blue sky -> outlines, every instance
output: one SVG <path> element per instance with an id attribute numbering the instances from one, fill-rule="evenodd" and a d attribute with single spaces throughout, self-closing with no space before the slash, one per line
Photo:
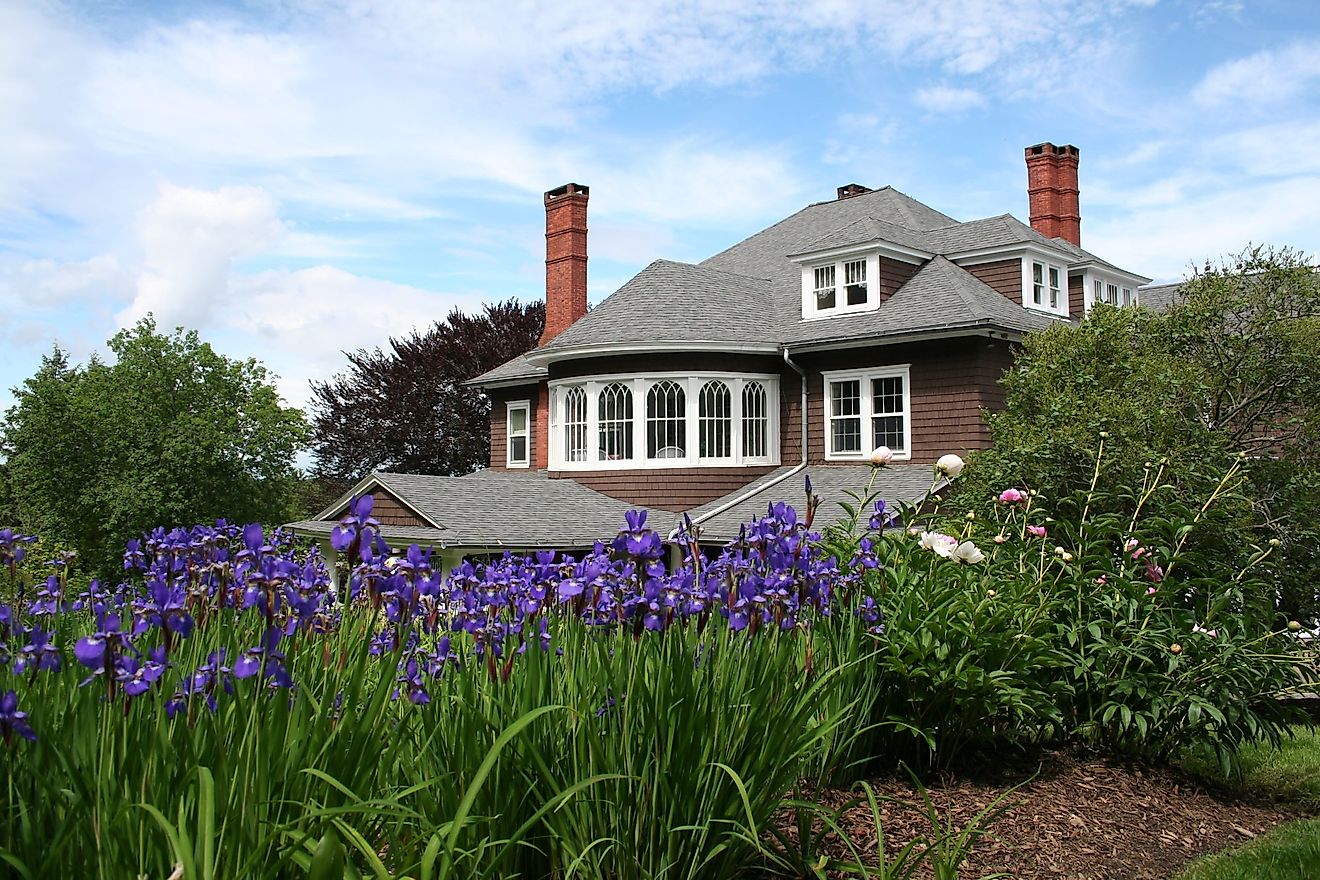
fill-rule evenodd
<path id="1" fill-rule="evenodd" d="M 960 220 L 1005 213 L 1027 219 L 1023 146 L 1047 140 L 1079 146 L 1084 246 L 1121 266 L 1164 280 L 1256 241 L 1320 251 L 1320 5 L 1313 2 L 1082 2 L 1026 0 L 761 2 L 625 1 L 563 0 L 553 3 L 439 3 L 414 0 L 222 3 L 0 2 L 0 407 L 56 340 L 82 361 L 120 327 L 151 311 L 163 325 L 195 328 L 227 355 L 258 357 L 275 371 L 287 400 L 302 405 L 310 382 L 344 369 L 343 350 L 371 346 L 482 301 L 543 295 L 543 191 L 570 180 L 591 186 L 590 288 L 598 301 L 656 257 L 698 261 L 849 182 L 894 186 Z"/>

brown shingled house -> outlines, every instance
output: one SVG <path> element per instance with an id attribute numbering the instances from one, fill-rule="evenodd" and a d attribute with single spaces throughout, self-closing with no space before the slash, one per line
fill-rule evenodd
<path id="1" fill-rule="evenodd" d="M 896 454 L 879 487 L 893 499 L 915 500 L 930 488 L 931 465 L 941 454 L 985 448 L 989 439 L 981 411 L 1002 405 L 998 379 L 1012 362 L 1014 345 L 1024 334 L 1082 316 L 1094 303 L 1136 304 L 1147 279 L 1081 249 L 1077 148 L 1046 143 L 1026 148 L 1030 224 L 1006 214 L 961 223 L 889 187 L 842 186 L 833 200 L 813 204 L 696 265 L 657 260 L 593 309 L 587 310 L 588 187 L 571 183 L 545 193 L 547 326 L 537 348 L 473 380 L 492 399 L 490 468 L 462 478 L 372 474 L 354 489 L 375 492 L 387 537 L 433 544 L 452 558 L 496 548 L 580 547 L 614 533 L 628 507 L 649 507 L 658 526 L 687 511 L 711 541 L 724 541 L 772 500 L 797 500 L 806 469 L 827 502 L 866 482 L 870 450 L 884 444 Z M 313 533 L 326 532 L 348 499 L 343 499 L 315 521 L 295 525 Z"/>

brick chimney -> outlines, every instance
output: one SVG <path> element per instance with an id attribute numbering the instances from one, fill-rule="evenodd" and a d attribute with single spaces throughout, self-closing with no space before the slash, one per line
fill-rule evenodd
<path id="1" fill-rule="evenodd" d="M 1078 176 L 1079 149 L 1071 145 L 1058 146 L 1047 142 L 1025 148 L 1025 154 L 1028 176 L 1028 190 L 1031 226 L 1047 238 L 1061 238 L 1080 247 L 1080 218 Z"/>
<path id="2" fill-rule="evenodd" d="M 546 216 L 546 314 L 544 331 L 537 345 L 545 345 L 587 313 L 587 206 L 590 188 L 574 183 L 569 183 L 544 193 Z"/>
<path id="3" fill-rule="evenodd" d="M 837 198 L 840 200 L 872 192 L 870 188 L 854 183 L 849 184 L 837 187 Z"/>

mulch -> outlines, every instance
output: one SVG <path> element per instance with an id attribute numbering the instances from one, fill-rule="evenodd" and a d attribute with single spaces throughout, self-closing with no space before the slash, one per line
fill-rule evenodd
<path id="1" fill-rule="evenodd" d="M 1311 815 L 1299 806 L 1236 796 L 1172 770 L 1123 764 L 1083 753 L 1048 752 L 1035 756 L 1028 766 L 999 767 L 992 776 L 970 778 L 965 775 L 924 782 L 941 818 L 961 829 L 1003 792 L 1021 783 L 1006 802 L 1012 806 L 976 845 L 959 874 L 973 879 L 999 871 L 1026 880 L 1157 880 L 1171 877 L 1196 857 L 1241 845 L 1281 823 Z M 877 794 L 901 801 L 882 804 L 886 848 L 891 856 L 906 842 L 931 831 L 910 778 L 872 779 Z M 841 825 L 859 847 L 874 849 L 875 833 L 869 807 L 861 806 L 845 812 Z M 821 790 L 810 793 L 812 800 L 836 808 L 850 798 L 849 791 Z M 826 847 L 833 856 L 847 857 L 847 849 L 836 839 Z"/>

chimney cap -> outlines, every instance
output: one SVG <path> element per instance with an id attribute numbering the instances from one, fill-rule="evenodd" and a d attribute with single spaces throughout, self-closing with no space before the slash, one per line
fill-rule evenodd
<path id="1" fill-rule="evenodd" d="M 1056 145 L 1051 142 L 1042 142 L 1025 148 L 1025 155 L 1029 160 L 1032 156 L 1043 155 L 1053 155 L 1079 157 L 1079 151 L 1076 146 L 1069 144 L 1060 146 Z"/>
<path id="2" fill-rule="evenodd" d="M 851 183 L 837 187 L 837 198 L 841 200 L 847 198 L 872 192 L 872 189 L 856 183 Z"/>
<path id="3" fill-rule="evenodd" d="M 568 196 L 577 196 L 585 199 L 589 197 L 589 187 L 579 184 L 571 182 L 545 192 L 544 199 L 546 203 Z"/>

